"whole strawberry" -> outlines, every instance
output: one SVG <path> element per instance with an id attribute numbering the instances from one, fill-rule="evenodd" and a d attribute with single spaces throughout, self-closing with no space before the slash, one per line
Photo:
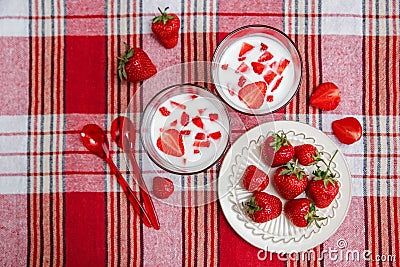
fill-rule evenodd
<path id="1" fill-rule="evenodd" d="M 119 62 L 118 65 L 118 75 L 120 80 L 124 79 L 130 82 L 134 82 L 141 81 L 145 80 L 151 77 L 157 73 L 157 69 L 148 56 L 141 48 L 129 48 L 125 42 L 125 46 L 126 50 L 125 53 L 122 57 L 118 57 Z"/>
<path id="2" fill-rule="evenodd" d="M 288 163 L 284 166 L 280 167 L 275 171 L 274 175 L 273 184 L 277 192 L 284 198 L 288 200 L 293 199 L 305 191 L 307 187 L 308 180 L 307 176 L 303 170 L 295 164 Z"/>
<path id="3" fill-rule="evenodd" d="M 242 181 L 244 188 L 248 190 L 253 192 L 256 191 L 261 191 L 265 189 L 268 185 L 269 183 L 269 179 L 268 175 L 254 165 L 249 165 L 246 169 L 243 175 L 242 180 Z"/>
<path id="4" fill-rule="evenodd" d="M 310 144 L 302 144 L 304 145 L 299 145 L 294 147 L 295 152 L 295 156 L 300 164 L 304 165 L 305 166 L 311 165 L 317 163 L 320 159 L 320 153 L 314 145 Z"/>
<path id="5" fill-rule="evenodd" d="M 272 160 L 271 167 L 275 167 L 286 164 L 288 162 L 294 157 L 295 152 L 293 147 L 287 138 L 285 132 L 275 133 L 267 138 L 262 148 L 262 156 L 267 164 L 270 164 Z"/>
<path id="6" fill-rule="evenodd" d="M 172 181 L 167 178 L 160 177 L 156 176 L 158 177 L 154 177 L 153 182 L 153 187 L 152 185 L 153 190 L 153 194 L 158 198 L 161 199 L 165 199 L 169 197 L 174 191 L 174 185 Z"/>
<path id="7" fill-rule="evenodd" d="M 317 222 L 326 218 L 321 218 L 316 215 L 316 210 L 314 204 L 310 202 L 310 200 L 306 198 L 301 198 L 297 199 L 294 199 L 287 202 L 284 207 L 284 214 L 295 226 L 300 227 L 306 227 L 310 225 L 314 222 L 316 223 L 317 227 L 321 227 Z"/>
<path id="8" fill-rule="evenodd" d="M 152 25 L 152 30 L 153 32 L 164 47 L 168 48 L 172 48 L 176 46 L 178 42 L 179 37 L 180 21 L 176 14 L 171 14 L 165 13 L 169 7 L 166 7 L 163 12 L 159 7 L 158 10 L 160 11 L 161 15 L 153 18 Z"/>
<path id="9" fill-rule="evenodd" d="M 307 187 L 307 194 L 314 203 L 316 207 L 321 208 L 325 208 L 329 206 L 338 194 L 339 190 L 339 186 L 338 182 L 335 178 L 336 175 L 331 171 L 330 167 L 332 160 L 335 156 L 337 152 L 337 150 L 332 157 L 327 165 L 327 169 L 325 171 L 321 169 L 321 166 L 318 166 L 317 169 L 313 173 L 315 177 L 310 181 Z"/>
<path id="10" fill-rule="evenodd" d="M 282 204 L 281 200 L 277 197 L 264 192 L 254 192 L 253 195 L 247 202 L 243 203 L 244 208 L 249 217 L 255 222 L 259 223 L 263 223 L 271 220 L 277 218 L 281 214 L 282 210 Z"/>

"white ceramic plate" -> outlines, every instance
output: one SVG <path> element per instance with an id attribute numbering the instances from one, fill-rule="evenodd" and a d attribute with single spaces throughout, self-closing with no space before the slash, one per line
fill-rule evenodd
<path id="1" fill-rule="evenodd" d="M 266 137 L 274 132 L 281 131 L 285 132 L 293 146 L 308 143 L 314 144 L 319 151 L 324 151 L 323 157 L 328 160 L 338 148 L 332 140 L 322 132 L 306 124 L 289 121 L 277 121 L 263 124 L 250 130 L 244 134 L 235 142 L 227 153 L 222 164 L 218 181 L 218 195 L 224 215 L 231 226 L 241 237 L 254 246 L 271 252 L 288 253 L 306 251 L 324 242 L 336 231 L 344 219 L 349 207 L 351 196 L 351 175 L 343 154 L 339 151 L 333 160 L 331 168 L 335 172 L 340 184 L 339 194 L 328 208 L 318 209 L 317 214 L 328 219 L 321 221 L 321 228 L 316 227 L 315 224 L 305 228 L 299 228 L 290 223 L 283 213 L 277 218 L 265 223 L 255 223 L 248 218 L 242 208 L 242 205 L 252 194 L 244 189 L 240 181 L 246 166 L 254 164 L 269 174 L 270 183 L 265 191 L 279 197 L 271 182 L 275 168 L 270 168 L 260 160 L 260 148 Z M 306 172 L 311 174 L 315 167 L 305 167 Z M 283 206 L 286 201 L 281 198 Z M 305 196 L 304 192 L 299 197 Z"/>

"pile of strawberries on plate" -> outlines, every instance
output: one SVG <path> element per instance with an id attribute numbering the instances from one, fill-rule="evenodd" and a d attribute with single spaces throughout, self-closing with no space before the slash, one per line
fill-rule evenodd
<path id="1" fill-rule="evenodd" d="M 283 207 L 283 211 L 286 217 L 297 227 L 306 227 L 314 222 L 319 227 L 318 221 L 325 219 L 316 215 L 317 208 L 325 208 L 329 206 L 338 194 L 339 190 L 339 184 L 336 178 L 336 174 L 331 170 L 331 163 L 337 152 L 337 150 L 327 163 L 321 156 L 324 151 L 318 151 L 316 147 L 312 144 L 304 144 L 296 146 L 292 145 L 282 130 L 267 137 L 261 149 L 261 156 L 263 161 L 275 168 L 272 183 L 276 191 L 282 199 L 287 200 Z M 258 168 L 254 165 L 251 165 L 246 168 L 242 177 L 242 184 L 245 189 L 254 193 L 247 202 L 243 203 L 244 210 L 247 214 L 254 222 L 261 223 L 276 219 L 282 212 L 282 203 L 281 199 L 264 191 L 269 184 L 270 180 L 268 174 Z M 305 171 L 304 166 L 316 165 L 315 169 L 310 175 Z M 296 198 L 306 191 L 307 197 Z"/>

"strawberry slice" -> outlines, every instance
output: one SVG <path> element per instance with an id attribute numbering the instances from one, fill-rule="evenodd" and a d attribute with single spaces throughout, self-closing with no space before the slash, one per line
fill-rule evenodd
<path id="1" fill-rule="evenodd" d="M 211 133 L 207 136 L 215 140 L 217 140 L 221 138 L 221 136 L 222 136 L 220 131 L 215 132 Z"/>
<path id="2" fill-rule="evenodd" d="M 194 149 L 194 154 L 199 154 L 200 152 L 200 150 L 196 149 Z"/>
<path id="3" fill-rule="evenodd" d="M 263 77 L 265 81 L 268 85 L 270 85 L 277 75 L 274 71 L 270 70 L 269 69 Z"/>
<path id="4" fill-rule="evenodd" d="M 179 132 L 183 135 L 190 135 L 191 133 L 191 131 L 189 130 L 182 130 Z"/>
<path id="5" fill-rule="evenodd" d="M 282 59 L 279 63 L 277 70 L 277 72 L 280 76 L 286 68 L 290 63 L 291 62 L 287 59 Z"/>
<path id="6" fill-rule="evenodd" d="M 271 69 L 276 70 L 278 66 L 278 64 L 275 60 L 274 62 L 272 62 L 269 66 Z"/>
<path id="7" fill-rule="evenodd" d="M 311 96 L 310 99 L 310 104 L 315 107 L 319 108 L 323 110 L 332 110 L 336 109 L 340 102 L 341 98 L 341 94 L 339 89 L 336 84 L 335 84 L 331 82 L 324 82 L 326 83 L 321 83 L 315 90 Z"/>
<path id="8" fill-rule="evenodd" d="M 265 44 L 261 42 L 260 47 L 260 51 L 266 51 L 268 48 L 269 47 Z"/>
<path id="9" fill-rule="evenodd" d="M 206 136 L 205 133 L 198 133 L 195 135 L 195 139 L 200 140 L 205 140 Z"/>
<path id="10" fill-rule="evenodd" d="M 238 61 L 243 61 L 247 58 L 245 57 L 240 57 L 239 56 Z"/>
<path id="11" fill-rule="evenodd" d="M 251 65 L 253 69 L 253 70 L 256 74 L 261 75 L 265 67 L 262 63 L 256 62 L 252 62 Z"/>
<path id="12" fill-rule="evenodd" d="M 239 57 L 241 57 L 248 52 L 254 48 L 254 46 L 245 42 L 244 41 L 241 47 L 241 49 L 239 53 Z"/>
<path id="13" fill-rule="evenodd" d="M 169 124 L 171 125 L 169 126 L 176 126 L 177 124 L 177 120 L 175 120 Z"/>
<path id="14" fill-rule="evenodd" d="M 167 117 L 168 116 L 169 116 L 171 112 L 165 107 L 160 107 L 159 110 L 162 115 Z"/>
<path id="15" fill-rule="evenodd" d="M 273 95 L 267 95 L 266 100 L 268 102 L 273 102 Z"/>
<path id="16" fill-rule="evenodd" d="M 333 121 L 332 124 L 332 129 L 335 136 L 336 136 L 339 141 L 345 144 L 352 144 L 359 140 L 361 138 L 362 134 L 362 127 L 360 123 L 356 118 L 352 117 L 345 117 L 345 118 Z"/>
<path id="17" fill-rule="evenodd" d="M 228 64 L 224 64 L 222 65 L 221 66 L 222 71 L 223 70 L 227 70 L 228 68 Z"/>
<path id="18" fill-rule="evenodd" d="M 275 83 L 272 89 L 271 88 L 271 92 L 275 91 L 279 86 L 283 78 L 283 76 L 281 76 Z"/>
<path id="19" fill-rule="evenodd" d="M 162 132 L 160 136 L 157 140 L 157 146 L 160 150 L 166 154 L 174 156 L 179 157 L 183 156 L 185 152 L 184 151 L 183 139 L 182 136 L 178 130 L 174 129 L 168 129 L 163 132 Z"/>
<path id="20" fill-rule="evenodd" d="M 189 124 L 189 119 L 190 119 L 188 114 L 185 112 L 183 112 L 181 116 L 180 122 L 182 126 L 187 126 L 188 122 Z"/>
<path id="21" fill-rule="evenodd" d="M 193 146 L 196 147 L 209 147 L 210 145 L 210 141 L 194 141 Z"/>
<path id="22" fill-rule="evenodd" d="M 266 93 L 267 86 L 265 82 L 261 81 L 260 81 L 250 84 L 249 84 L 240 89 L 239 93 L 238 94 L 240 100 L 244 103 L 250 108 L 253 109 L 257 109 L 261 107 L 264 102 L 264 100 Z"/>
<path id="23" fill-rule="evenodd" d="M 235 71 L 235 73 L 239 73 L 241 72 L 243 73 L 247 71 L 248 69 L 248 65 L 244 62 L 242 62 Z"/>
<path id="24" fill-rule="evenodd" d="M 186 109 L 186 105 L 176 102 L 171 100 L 170 102 L 172 106 L 178 107 L 178 108 L 182 109 Z"/>
<path id="25" fill-rule="evenodd" d="M 204 128 L 204 125 L 201 118 L 197 116 L 192 119 L 193 124 L 194 124 L 198 127 L 202 129 Z"/>
<path id="26" fill-rule="evenodd" d="M 214 113 L 210 113 L 209 115 L 210 121 L 214 121 L 218 120 L 218 116 L 219 118 L 218 114 Z"/>
<path id="27" fill-rule="evenodd" d="M 199 115 L 203 115 L 206 109 L 198 109 L 198 111 Z"/>
<path id="28" fill-rule="evenodd" d="M 192 100 L 198 98 L 198 95 L 191 95 L 191 98 Z"/>
<path id="29" fill-rule="evenodd" d="M 239 80 L 238 81 L 238 86 L 241 87 L 245 84 L 247 80 L 246 79 L 244 76 L 240 76 Z"/>
<path id="30" fill-rule="evenodd" d="M 257 61 L 260 62 L 265 62 L 272 59 L 273 57 L 273 56 L 269 51 L 265 51 L 258 59 Z"/>

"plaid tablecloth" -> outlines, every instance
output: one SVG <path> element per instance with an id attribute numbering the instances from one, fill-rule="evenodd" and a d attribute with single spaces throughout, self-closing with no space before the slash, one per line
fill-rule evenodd
<path id="1" fill-rule="evenodd" d="M 265 1 L 247 0 L 168 1 L 28 0 L 2 1 L 0 6 L 0 266 L 103 266 L 318 266 L 400 266 L 400 179 L 398 166 L 400 159 L 400 1 L 357 1 L 353 0 L 321 1 Z M 161 231 L 155 231 L 142 225 L 102 160 L 91 154 L 80 144 L 79 131 L 86 123 L 97 123 L 108 130 L 113 119 L 124 112 L 131 99 L 141 106 L 140 85 L 117 81 L 116 58 L 123 50 L 123 41 L 144 48 L 160 71 L 175 64 L 194 61 L 210 61 L 217 45 L 228 32 L 248 24 L 267 24 L 282 30 L 297 44 L 304 62 L 303 82 L 297 95 L 288 106 L 276 113 L 276 118 L 304 122 L 320 129 L 333 138 L 347 159 L 352 176 L 353 191 L 350 209 L 343 223 L 333 236 L 313 250 L 316 257 L 307 258 L 294 255 L 266 254 L 242 240 L 228 224 L 217 201 L 197 207 L 177 207 L 155 201 L 161 224 Z M 166 51 L 151 33 L 150 22 L 159 7 L 170 6 L 170 11 L 178 14 L 182 22 L 180 40 L 177 47 Z M 314 88 L 324 81 L 334 82 L 341 88 L 343 100 L 335 111 L 323 112 L 309 106 L 308 99 Z M 331 121 L 346 116 L 355 116 L 363 126 L 363 138 L 352 145 L 341 145 L 332 134 Z M 113 144 L 114 158 L 126 174 L 123 157 Z M 239 116 L 249 129 L 257 124 L 254 117 Z M 200 176 L 218 177 L 219 164 Z M 233 132 L 239 136 L 245 130 L 234 126 Z"/>

